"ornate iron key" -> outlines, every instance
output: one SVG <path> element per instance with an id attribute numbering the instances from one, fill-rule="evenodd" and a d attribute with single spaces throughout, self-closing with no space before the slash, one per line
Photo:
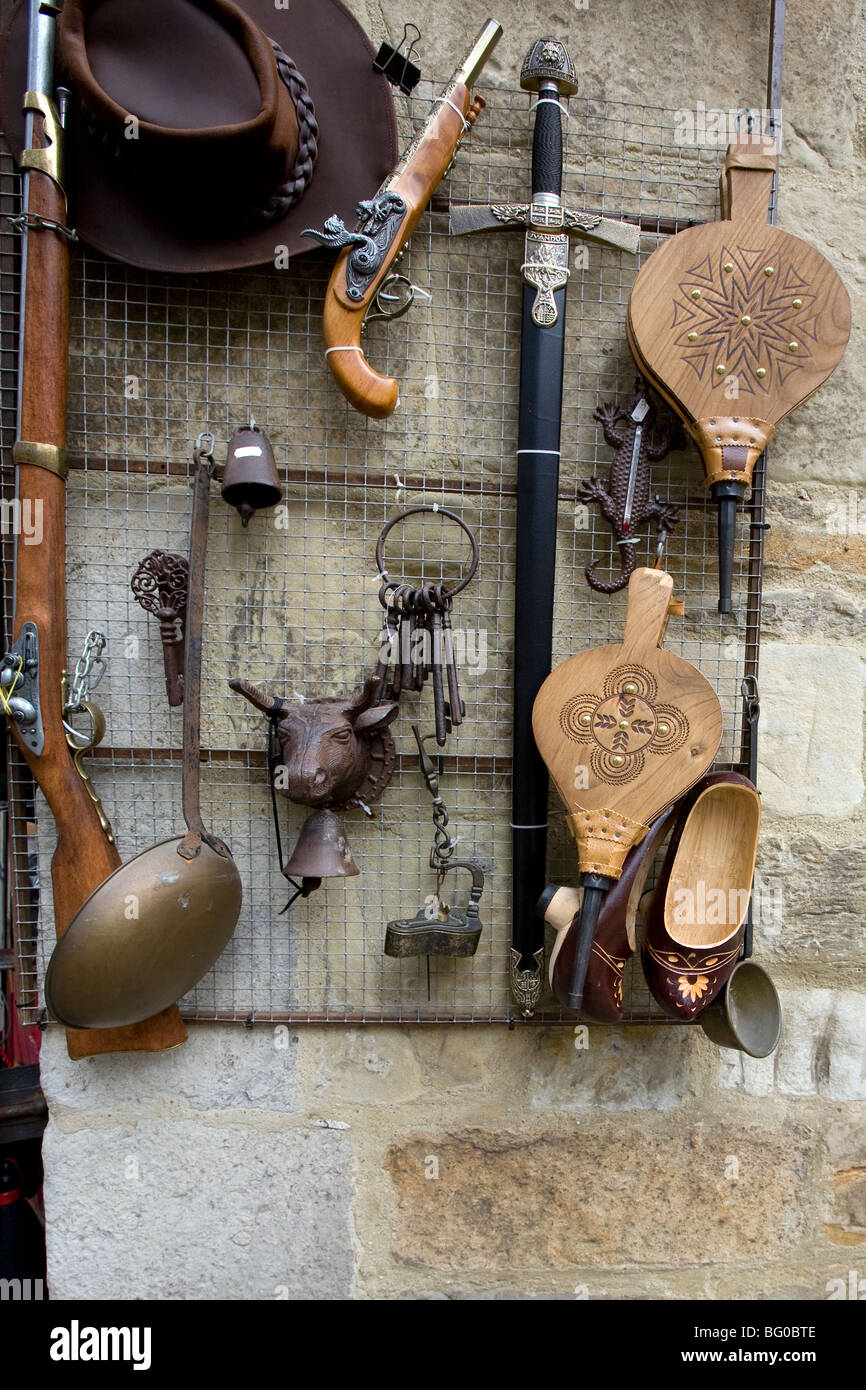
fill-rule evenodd
<path id="1" fill-rule="evenodd" d="M 188 592 L 188 562 L 184 556 L 157 549 L 153 551 L 140 563 L 131 581 L 132 592 L 139 604 L 159 620 L 162 643 L 167 697 L 170 706 L 177 706 L 183 703 L 184 685 L 185 628 Z"/>

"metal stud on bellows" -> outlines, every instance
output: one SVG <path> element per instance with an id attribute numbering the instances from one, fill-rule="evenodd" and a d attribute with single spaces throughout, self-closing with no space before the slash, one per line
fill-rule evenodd
<path id="1" fill-rule="evenodd" d="M 575 70 L 565 45 L 556 38 L 544 38 L 536 41 L 523 63 L 520 75 L 520 86 L 527 90 L 538 91 L 543 83 L 555 82 L 561 95 L 570 96 L 577 92 L 578 86 Z"/>
<path id="2" fill-rule="evenodd" d="M 229 441 L 226 462 L 223 470 L 221 496 L 230 505 L 236 508 L 245 528 L 256 511 L 274 506 L 281 501 L 283 494 L 272 446 L 265 432 L 251 419 L 249 426 L 238 429 Z"/>

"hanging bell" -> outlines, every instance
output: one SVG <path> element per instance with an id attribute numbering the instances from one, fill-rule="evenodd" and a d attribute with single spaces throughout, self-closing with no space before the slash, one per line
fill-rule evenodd
<path id="1" fill-rule="evenodd" d="M 282 869 L 287 878 L 302 881 L 302 895 L 306 896 L 320 886 L 323 878 L 358 876 L 359 871 L 349 848 L 342 819 L 330 810 L 319 810 L 309 815 L 303 826 L 291 857 Z"/>
<path id="2" fill-rule="evenodd" d="M 267 436 L 251 417 L 249 426 L 238 429 L 229 442 L 226 461 L 223 471 L 221 495 L 226 502 L 237 509 L 245 528 L 256 511 L 274 506 L 282 499 L 283 490 L 279 480 L 273 449 Z"/>

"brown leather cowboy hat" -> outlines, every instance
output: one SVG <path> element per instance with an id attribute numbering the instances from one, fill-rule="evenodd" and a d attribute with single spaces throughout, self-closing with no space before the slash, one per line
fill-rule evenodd
<path id="1" fill-rule="evenodd" d="M 390 84 L 373 66 L 373 50 L 359 25 L 338 0 L 66 0 L 57 25 L 57 72 L 75 97 L 68 120 L 67 171 L 71 219 L 83 240 L 107 255 L 136 266 L 172 272 L 210 271 L 272 262 L 284 247 L 293 256 L 312 249 L 300 230 L 322 224 L 334 211 L 351 224 L 357 202 L 372 195 L 396 162 L 396 124 Z M 14 154 L 20 153 L 23 125 L 18 99 L 25 91 L 27 4 L 17 3 L 3 34 L 1 116 Z"/>

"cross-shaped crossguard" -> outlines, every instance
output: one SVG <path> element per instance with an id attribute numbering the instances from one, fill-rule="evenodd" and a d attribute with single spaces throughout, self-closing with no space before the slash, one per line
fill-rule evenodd
<path id="1" fill-rule="evenodd" d="M 449 230 L 453 236 L 522 226 L 526 228 L 526 251 L 523 268 L 524 279 L 537 290 L 531 318 L 540 326 L 555 324 L 558 313 L 553 292 L 566 284 L 568 276 L 568 235 L 576 236 L 593 243 L 615 247 L 633 254 L 638 251 L 641 228 L 636 223 L 605 217 L 602 213 L 571 209 L 546 185 L 553 183 L 558 191 L 561 186 L 561 137 L 557 138 L 557 161 L 552 148 L 543 148 L 541 159 L 549 158 L 554 179 L 547 178 L 547 169 L 538 178 L 538 154 L 533 155 L 533 201 L 524 203 L 459 204 L 451 206 Z M 535 45 L 521 72 L 521 86 L 537 93 L 537 121 L 541 119 L 543 107 L 556 106 L 564 110 L 562 100 L 576 92 L 577 84 L 563 45 L 544 39 Z M 559 163 L 558 172 L 552 170 L 554 161 Z"/>

